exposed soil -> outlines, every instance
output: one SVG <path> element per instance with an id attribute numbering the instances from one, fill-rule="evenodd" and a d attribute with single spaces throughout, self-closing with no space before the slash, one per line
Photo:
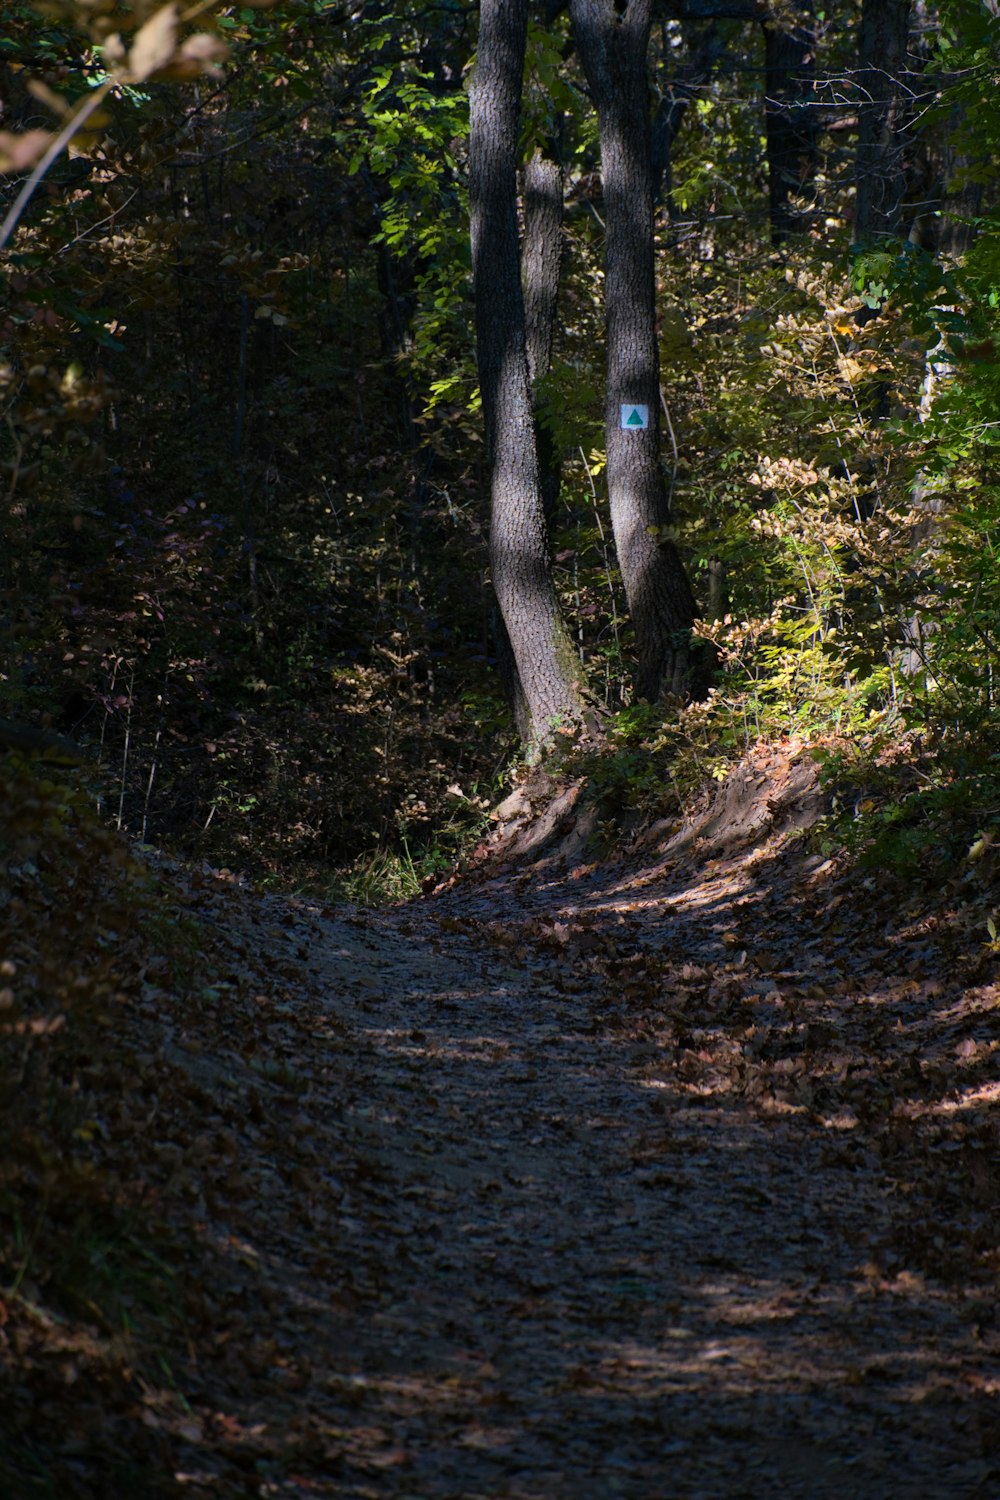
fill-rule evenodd
<path id="1" fill-rule="evenodd" d="M 222 913 L 237 946 L 270 952 L 276 990 L 253 1007 L 220 1005 L 184 1019 L 164 1043 L 163 1061 L 194 1093 L 205 1136 L 172 1160 L 164 1188 L 205 1250 L 191 1277 L 192 1360 L 173 1389 L 145 1390 L 142 1404 L 178 1493 L 223 1497 L 516 1497 L 520 1500 L 724 1500 L 780 1494 L 791 1500 L 994 1500 L 1000 1493 L 998 1003 L 997 958 L 981 940 L 977 898 L 926 900 L 914 921 L 877 876 L 850 879 L 793 836 L 821 805 L 813 776 L 791 752 L 751 765 L 694 827 L 656 830 L 618 861 L 576 864 L 586 828 L 571 792 L 545 826 L 523 811 L 478 874 L 409 906 L 377 914 L 241 896 Z M 101 1463 L 82 1444 L 79 1493 L 100 1494 Z"/>

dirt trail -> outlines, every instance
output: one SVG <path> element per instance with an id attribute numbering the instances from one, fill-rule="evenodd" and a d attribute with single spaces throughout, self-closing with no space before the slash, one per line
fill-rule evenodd
<path id="1" fill-rule="evenodd" d="M 839 934 L 809 931 L 787 888 L 808 889 L 818 860 L 783 871 L 774 848 L 719 860 L 696 875 L 657 866 L 499 877 L 385 914 L 297 912 L 291 946 L 308 964 L 313 999 L 297 1023 L 298 1067 L 321 1084 L 296 1093 L 280 1076 L 261 1084 L 254 1203 L 219 1236 L 220 1270 L 240 1311 L 256 1296 L 262 1312 L 258 1345 L 220 1350 L 193 1399 L 203 1425 L 186 1476 L 193 1494 L 551 1500 L 722 1500 L 778 1494 L 810 1500 L 994 1500 L 1000 1493 L 1000 1347 L 996 1324 L 996 1169 L 982 1148 L 996 1116 L 984 1107 L 997 992 L 937 978 L 947 956 L 865 929 L 864 899 L 851 916 L 830 889 L 814 897 Z M 958 1135 L 937 1107 L 945 1083 L 926 1071 L 937 1051 L 952 1059 L 957 1034 L 971 1102 Z"/>

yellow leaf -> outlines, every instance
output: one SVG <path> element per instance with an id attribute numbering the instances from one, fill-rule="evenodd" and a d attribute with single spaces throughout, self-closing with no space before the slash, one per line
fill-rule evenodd
<path id="1" fill-rule="evenodd" d="M 837 362 L 840 375 L 851 385 L 863 378 L 866 373 L 865 367 L 856 359 L 850 356 L 842 356 Z"/>

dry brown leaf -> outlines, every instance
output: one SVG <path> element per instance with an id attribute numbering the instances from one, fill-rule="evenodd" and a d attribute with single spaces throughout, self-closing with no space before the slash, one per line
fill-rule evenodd
<path id="1" fill-rule="evenodd" d="M 44 154 L 53 138 L 52 133 L 39 129 L 18 133 L 0 131 L 0 172 L 17 172 L 24 171 L 34 166 Z"/>
<path id="2" fill-rule="evenodd" d="M 185 39 L 180 49 L 180 59 L 198 64 L 200 70 L 214 76 L 218 76 L 220 72 L 219 64 L 226 60 L 229 49 L 220 38 L 209 33 L 197 33 Z"/>
<path id="3" fill-rule="evenodd" d="M 132 82 L 143 82 L 172 62 L 177 47 L 178 9 L 176 3 L 170 3 L 156 12 L 137 32 L 129 56 L 128 65 Z"/>

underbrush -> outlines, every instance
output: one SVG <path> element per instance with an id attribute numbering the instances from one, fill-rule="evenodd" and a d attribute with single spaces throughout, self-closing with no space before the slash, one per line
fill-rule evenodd
<path id="1" fill-rule="evenodd" d="M 682 819 L 700 810 L 750 751 L 765 745 L 793 744 L 819 763 L 821 784 L 830 810 L 808 837 L 825 856 L 838 851 L 863 870 L 881 869 L 912 882 L 914 888 L 955 879 L 984 884 L 1000 869 L 1000 725 L 981 725 L 974 733 L 952 725 L 935 731 L 907 729 L 898 714 L 858 716 L 843 729 L 822 722 L 796 733 L 771 716 L 753 735 L 747 722 L 745 696 L 713 692 L 706 702 L 679 709 L 674 705 L 634 705 L 609 720 L 606 740 L 600 745 L 572 749 L 561 757 L 560 770 L 567 776 L 585 778 L 584 799 L 597 808 L 604 834 L 624 833 L 663 818 Z"/>
<path id="2" fill-rule="evenodd" d="M 930 738 L 913 735 L 816 750 L 824 781 L 833 796 L 833 810 L 820 835 L 826 848 L 841 847 L 865 869 L 886 869 L 910 876 L 915 883 L 935 882 L 956 876 L 988 878 L 996 867 L 994 846 L 1000 834 L 1000 734 L 996 730 L 975 735 L 952 733 Z"/>
<path id="3" fill-rule="evenodd" d="M 145 1176 L 142 1120 L 156 1117 L 156 1078 L 144 1060 L 137 1018 L 152 979 L 159 976 L 182 988 L 200 968 L 196 934 L 172 910 L 168 894 L 93 811 L 95 792 L 85 772 L 10 755 L 0 763 L 0 1099 L 5 1129 L 0 1180 L 0 1492 L 13 1496 L 98 1496 L 138 1485 L 144 1497 L 169 1493 L 154 1429 L 142 1420 L 144 1392 L 163 1382 L 183 1345 L 181 1272 L 184 1252 Z"/>
<path id="4" fill-rule="evenodd" d="M 475 788 L 467 795 L 456 783 L 448 788 L 448 803 L 439 822 L 430 821 L 426 805 L 411 796 L 397 815 L 397 834 L 394 840 L 380 842 L 371 853 L 362 856 L 332 881 L 324 881 L 319 888 L 322 895 L 370 907 L 381 907 L 408 900 L 433 887 L 442 876 L 461 867 L 488 827 L 490 798 Z M 408 825 L 413 816 L 419 820 L 412 843 Z"/>

